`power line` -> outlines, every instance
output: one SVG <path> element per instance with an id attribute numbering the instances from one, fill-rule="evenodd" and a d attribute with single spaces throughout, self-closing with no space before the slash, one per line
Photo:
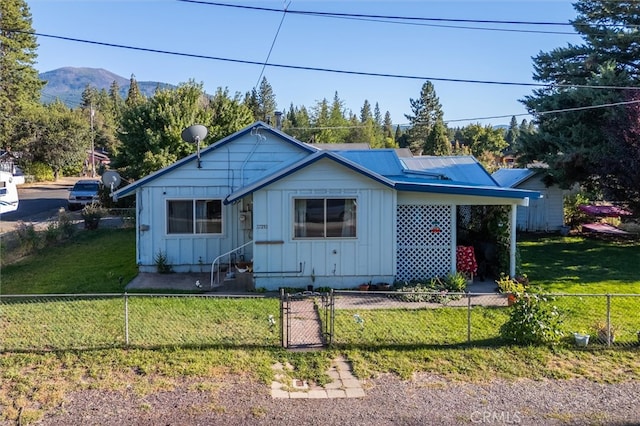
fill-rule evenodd
<path id="1" fill-rule="evenodd" d="M 544 111 L 540 111 L 532 113 L 525 113 L 505 115 L 488 116 L 472 118 L 460 119 L 446 120 L 443 122 L 447 123 L 467 121 L 476 121 L 494 119 L 514 117 L 538 115 L 546 115 L 566 112 L 570 112 L 594 109 L 617 106 L 636 104 L 640 103 L 640 100 L 635 100 L 631 101 L 626 101 L 604 104 L 586 106 Z"/>
<path id="2" fill-rule="evenodd" d="M 286 12 L 292 14 L 310 15 L 314 16 L 331 17 L 367 18 L 415 21 L 447 22 L 466 23 L 501 24 L 522 25 L 566 26 L 573 25 L 567 22 L 535 21 L 501 20 L 459 19 L 461 18 L 433 18 L 383 15 L 357 14 L 295 10 L 287 10 Z M 210 2 L 199 0 L 176 0 L 181 2 L 201 4 L 213 6 L 227 7 L 251 10 L 255 10 L 271 12 L 280 12 L 280 9 L 252 6 L 228 4 L 224 3 Z"/>
<path id="3" fill-rule="evenodd" d="M 481 27 L 454 25 L 435 24 L 416 22 L 404 22 L 389 20 L 384 20 L 368 18 L 335 17 L 337 19 L 346 19 L 360 21 L 364 21 L 391 24 L 408 25 L 426 27 L 456 29 L 471 30 L 488 31 L 507 32 L 522 33 L 545 34 L 580 36 L 577 32 L 556 31 L 533 30 L 513 29 L 503 28 Z"/>
<path id="4" fill-rule="evenodd" d="M 204 55 L 125 45 L 49 34 L 10 29 L 1 29 L 4 31 L 30 34 L 42 37 L 109 47 L 163 54 L 185 57 L 213 60 L 251 65 L 267 66 L 277 68 L 333 73 L 349 75 L 418 80 L 427 81 L 425 80 L 455 83 L 484 84 L 512 86 L 555 88 L 577 88 L 629 90 L 640 90 L 640 87 L 592 85 L 566 84 L 553 84 L 533 83 L 470 79 L 396 74 L 336 69 L 329 68 L 282 64 L 236 59 Z"/>
<path id="5" fill-rule="evenodd" d="M 263 65 L 255 87 L 257 88 L 263 75 L 269 59 L 274 47 L 281 28 L 285 18 L 288 6 L 292 3 L 289 1 L 284 7 L 281 20 L 277 29 L 265 61 Z"/>
<path id="6" fill-rule="evenodd" d="M 557 25 L 570 26 L 570 23 L 555 22 L 513 21 L 487 20 L 434 18 L 407 17 L 376 15 L 339 13 L 306 11 L 286 10 L 285 13 L 296 14 L 328 18 L 343 19 L 391 24 L 421 26 L 443 28 L 472 30 L 526 33 L 549 34 L 578 36 L 576 32 L 556 31 L 529 30 L 455 25 L 447 25 L 427 23 L 428 22 L 444 22 L 467 23 L 490 24 L 529 25 Z M 271 12 L 281 12 L 277 9 L 220 3 L 208 2 L 197 0 L 177 0 L 182 2 L 224 7 Z"/>

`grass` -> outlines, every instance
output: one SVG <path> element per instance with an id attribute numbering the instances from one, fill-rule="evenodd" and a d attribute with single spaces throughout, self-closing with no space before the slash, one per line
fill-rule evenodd
<path id="1" fill-rule="evenodd" d="M 62 294 L 85 293 L 105 293 L 122 292 L 126 284 L 137 275 L 137 267 L 135 261 L 135 229 L 103 229 L 79 232 L 73 239 L 48 247 L 13 264 L 3 265 L 0 277 L 0 294 Z"/>
<path id="2" fill-rule="evenodd" d="M 381 310 L 362 312 L 364 328 L 355 322 L 351 311 L 338 311 L 335 324 L 341 339 L 336 347 L 321 352 L 288 352 L 278 347 L 279 335 L 268 327 L 267 315 L 277 313 L 279 301 L 269 298 L 208 300 L 197 296 L 146 297 L 133 294 L 129 299 L 131 330 L 129 347 L 123 346 L 123 298 L 102 297 L 88 300 L 78 296 L 64 302 L 56 298 L 2 299 L 0 320 L 2 346 L 15 349 L 0 353 L 0 421 L 11 420 L 23 424 L 36 423 L 48 411 L 61 406 L 68 392 L 87 389 L 123 392 L 131 388 L 140 396 L 174 388 L 185 378 L 216 393 L 229 374 L 241 375 L 269 384 L 273 377 L 272 365 L 277 362 L 293 364 L 297 377 L 323 383 L 331 360 L 340 353 L 352 361 L 355 374 L 362 379 L 390 372 L 408 380 L 415 372 L 428 372 L 444 382 L 452 380 L 479 382 L 496 380 L 584 378 L 601 382 L 617 382 L 640 376 L 637 347 L 596 348 L 578 349 L 566 344 L 554 348 L 510 346 L 496 338 L 495 330 L 507 317 L 504 309 L 474 307 L 472 313 L 474 346 L 466 346 L 466 309 L 446 308 L 410 312 Z M 123 291 L 123 285 L 135 276 L 135 230 L 84 231 L 70 241 L 2 268 L 2 294 L 105 293 Z M 523 268 L 533 282 L 545 290 L 567 293 L 640 293 L 636 267 L 640 262 L 639 243 L 617 243 L 577 238 L 549 238 L 523 240 L 521 247 Z M 586 326 L 600 317 L 607 298 L 565 298 L 565 308 L 585 316 L 579 321 Z M 632 312 L 631 301 L 622 298 L 612 301 L 614 321 Z"/>
<path id="3" fill-rule="evenodd" d="M 523 270 L 535 284 L 540 286 L 544 291 L 552 293 L 597 294 L 615 293 L 622 294 L 640 294 L 640 276 L 637 271 L 640 264 L 640 241 L 607 241 L 577 237 L 550 237 L 534 238 L 529 236 L 519 242 Z"/>

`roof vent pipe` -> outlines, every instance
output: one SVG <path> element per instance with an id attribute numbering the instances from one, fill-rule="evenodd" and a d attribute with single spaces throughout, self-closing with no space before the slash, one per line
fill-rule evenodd
<path id="1" fill-rule="evenodd" d="M 275 118 L 276 124 L 276 129 L 281 130 L 282 126 L 282 117 L 283 113 L 279 111 L 275 111 Z"/>

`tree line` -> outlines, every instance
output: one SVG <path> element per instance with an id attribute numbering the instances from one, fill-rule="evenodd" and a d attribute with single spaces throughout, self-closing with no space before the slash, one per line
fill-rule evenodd
<path id="1" fill-rule="evenodd" d="M 158 88 L 152 97 L 142 96 L 132 75 L 128 95 L 122 99 L 115 81 L 109 90 L 85 89 L 80 106 L 71 109 L 58 100 L 45 105 L 39 103 L 43 84 L 33 66 L 37 57 L 37 45 L 29 9 L 24 0 L 8 0 L 0 3 L 0 148 L 14 154 L 25 170 L 41 175 L 77 174 L 86 171 L 87 149 L 91 146 L 106 150 L 112 159 L 111 166 L 129 180 L 137 179 L 194 152 L 196 147 L 180 139 L 182 129 L 196 123 L 205 125 L 210 132 L 204 144 L 214 142 L 258 120 L 274 122 L 276 111 L 282 112 L 282 131 L 304 142 L 313 143 L 367 143 L 373 148 L 409 148 L 414 155 L 475 155 L 490 171 L 499 166 L 501 157 L 511 153 L 520 165 L 545 164 L 546 182 L 567 188 L 579 184 L 596 198 L 621 200 L 640 212 L 640 67 L 640 33 L 634 24 L 640 20 L 640 3 L 614 3 L 604 0 L 578 0 L 574 6 L 578 15 L 572 23 L 585 42 L 580 45 L 570 45 L 541 53 L 533 59 L 534 79 L 547 85 L 520 100 L 534 118 L 529 122 L 512 117 L 510 125 L 504 129 L 478 123 L 456 128 L 448 127 L 433 83 L 425 81 L 417 98 L 409 98 L 408 126 L 393 125 L 389 112 L 366 100 L 357 113 L 347 109 L 336 91 L 331 100 L 324 99 L 309 107 L 291 105 L 279 111 L 274 91 L 265 77 L 257 87 L 241 95 L 219 87 L 214 94 L 206 94 L 201 83 L 189 81 L 172 88 Z"/>

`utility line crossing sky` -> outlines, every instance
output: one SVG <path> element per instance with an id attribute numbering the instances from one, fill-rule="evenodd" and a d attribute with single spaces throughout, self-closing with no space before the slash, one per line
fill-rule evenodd
<path id="1" fill-rule="evenodd" d="M 333 1 L 290 0 L 285 1 L 127 0 L 27 0 L 39 42 L 37 69 L 44 72 L 67 66 L 105 69 L 126 78 L 133 74 L 138 81 L 155 81 L 177 85 L 191 79 L 203 84 L 207 93 L 214 93 L 218 87 L 227 88 L 231 94 L 249 92 L 264 76 L 273 88 L 279 110 L 288 110 L 291 104 L 311 108 L 324 98 L 332 102 L 336 91 L 347 109 L 358 115 L 365 99 L 373 106 L 378 102 L 382 115 L 388 110 L 395 125 L 407 123 L 406 114 L 411 114 L 410 99 L 418 98 L 426 77 L 432 81 L 450 128 L 475 123 L 498 125 L 508 123 L 514 114 L 519 120 L 531 118 L 519 101 L 534 90 L 532 56 L 582 41 L 568 22 L 577 16 L 570 0 L 367 1 L 363 0 Z"/>

